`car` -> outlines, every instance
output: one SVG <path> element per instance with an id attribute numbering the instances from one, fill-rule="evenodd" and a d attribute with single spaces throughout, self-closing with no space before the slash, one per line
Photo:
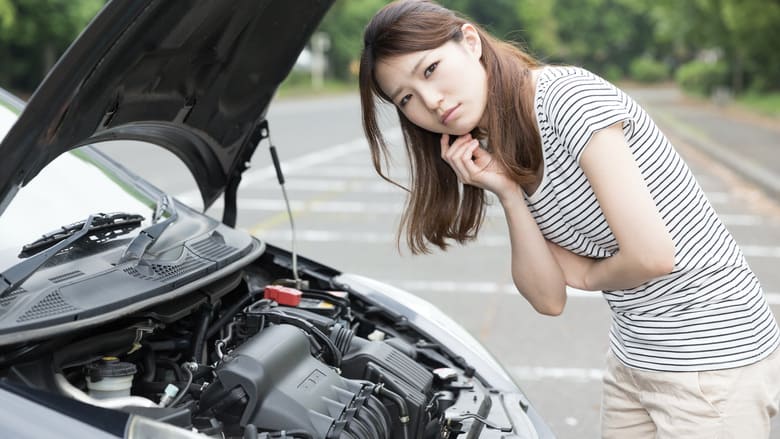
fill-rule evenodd
<path id="1" fill-rule="evenodd" d="M 27 103 L 0 92 L 0 339 L 0 436 L 19 438 L 64 437 L 190 438 L 203 437 L 282 438 L 548 438 L 554 434 L 505 370 L 468 332 L 431 304 L 403 290 L 360 275 L 345 273 L 236 229 L 236 190 L 254 150 L 268 135 L 267 110 L 272 97 L 332 2 L 319 0 L 243 0 L 217 1 L 115 0 L 107 3 L 53 68 Z M 222 197 L 225 207 L 222 219 L 213 218 L 158 189 L 100 150 L 108 144 L 128 149 L 151 145 L 171 151 L 192 173 L 205 209 Z"/>

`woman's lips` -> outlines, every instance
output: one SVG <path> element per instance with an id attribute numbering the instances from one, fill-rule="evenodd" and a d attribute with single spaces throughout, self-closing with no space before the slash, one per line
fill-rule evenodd
<path id="1" fill-rule="evenodd" d="M 442 124 L 446 125 L 448 122 L 452 117 L 454 113 L 460 106 L 460 104 L 457 104 L 457 105 L 449 109 L 442 115 L 440 120 Z"/>

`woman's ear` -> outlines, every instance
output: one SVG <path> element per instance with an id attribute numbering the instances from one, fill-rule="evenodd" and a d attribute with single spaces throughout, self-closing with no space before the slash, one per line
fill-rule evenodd
<path id="1" fill-rule="evenodd" d="M 470 23 L 464 23 L 461 27 L 463 38 L 462 43 L 465 45 L 466 49 L 476 57 L 476 59 L 480 59 L 482 54 L 482 49 L 481 40 L 478 32 L 476 28 Z"/>

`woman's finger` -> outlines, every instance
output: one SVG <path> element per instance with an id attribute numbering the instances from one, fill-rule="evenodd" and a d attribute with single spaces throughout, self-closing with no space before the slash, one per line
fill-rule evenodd
<path id="1" fill-rule="evenodd" d="M 472 139 L 469 133 L 465 135 L 460 137 L 452 144 L 447 152 L 447 161 L 451 162 L 461 155 L 464 149 L 468 147 L 469 144 Z"/>
<path id="2" fill-rule="evenodd" d="M 447 152 L 448 151 L 450 146 L 449 143 L 449 138 L 450 138 L 448 134 L 444 133 L 441 137 L 440 143 L 441 151 L 441 158 L 446 160 L 446 156 Z"/>
<path id="3" fill-rule="evenodd" d="M 460 146 L 456 154 L 453 154 L 451 165 L 456 172 L 461 178 L 461 181 L 467 184 L 472 184 L 474 174 L 471 170 L 469 165 L 473 164 L 471 160 L 473 148 L 475 147 L 474 142 L 468 142 Z"/>
<path id="4" fill-rule="evenodd" d="M 469 143 L 467 147 L 462 153 L 460 157 L 463 168 L 470 177 L 472 177 L 483 170 L 475 163 L 475 157 L 477 153 L 477 150 L 480 150 L 478 141 L 474 140 L 474 141 Z"/>

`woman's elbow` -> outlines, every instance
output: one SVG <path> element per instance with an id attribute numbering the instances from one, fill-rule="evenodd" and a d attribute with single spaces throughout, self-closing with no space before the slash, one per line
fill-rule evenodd
<path id="1" fill-rule="evenodd" d="M 643 252 L 639 257 L 640 263 L 643 269 L 647 273 L 647 277 L 652 278 L 663 276 L 672 272 L 675 267 L 675 247 L 670 238 L 669 242 L 659 243 Z"/>
<path id="2" fill-rule="evenodd" d="M 517 291 L 529 302 L 536 312 L 549 316 L 558 316 L 563 312 L 566 302 L 566 296 L 565 285 L 559 287 L 549 287 L 542 290 L 535 291 L 532 289 L 522 289 L 516 284 Z"/>
<path id="3" fill-rule="evenodd" d="M 543 315 L 555 317 L 561 315 L 565 307 L 566 300 L 564 296 L 564 299 L 560 301 L 553 303 L 536 304 L 532 304 L 533 308 L 539 313 Z"/>

